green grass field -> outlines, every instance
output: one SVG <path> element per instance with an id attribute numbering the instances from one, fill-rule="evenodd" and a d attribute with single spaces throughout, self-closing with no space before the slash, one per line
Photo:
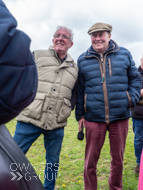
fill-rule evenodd
<path id="1" fill-rule="evenodd" d="M 85 139 L 82 141 L 78 141 L 77 139 L 78 125 L 76 121 L 74 115 L 73 111 L 68 121 L 67 127 L 65 129 L 65 135 L 64 140 L 62 145 L 62 149 L 60 159 L 60 164 L 57 181 L 56 182 L 56 190 L 80 190 L 84 189 L 83 178 L 84 159 Z M 130 118 L 130 124 L 129 131 L 126 144 L 126 148 L 124 156 L 124 161 L 123 184 L 123 190 L 137 190 L 138 184 L 138 175 L 134 173 L 134 169 L 136 165 L 136 159 L 134 155 L 134 147 L 133 143 L 134 135 L 132 129 L 132 122 Z M 110 149 L 109 145 L 108 132 L 106 138 L 100 157 L 97 168 L 98 180 L 98 190 L 109 190 L 108 184 L 108 180 L 110 168 Z M 43 184 L 44 179 L 43 179 L 45 164 L 45 152 L 43 140 L 43 135 L 41 135 L 34 143 L 26 155 L 29 160 L 32 164 Z M 15 130 L 16 120 L 14 119 L 6 125 L 13 137 L 13 135 Z"/>

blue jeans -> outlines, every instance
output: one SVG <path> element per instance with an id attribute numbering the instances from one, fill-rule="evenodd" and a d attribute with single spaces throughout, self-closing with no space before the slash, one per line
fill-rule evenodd
<path id="1" fill-rule="evenodd" d="M 140 166 L 141 151 L 142 153 L 143 143 L 143 120 L 139 119 L 132 119 L 133 123 L 133 130 L 135 135 L 134 136 L 134 143 L 135 155 L 137 159 L 136 161 L 138 166 L 139 164 Z"/>
<path id="2" fill-rule="evenodd" d="M 61 148 L 62 143 L 64 135 L 64 128 L 60 128 L 53 130 L 45 130 L 34 125 L 29 123 L 19 122 L 18 120 L 16 127 L 16 129 L 14 137 L 15 140 L 24 153 L 25 155 L 26 153 L 34 141 L 42 134 L 44 135 L 44 144 L 46 151 L 46 162 L 44 178 L 44 186 L 45 190 L 54 190 L 56 178 L 58 171 L 59 164 L 59 160 Z"/>

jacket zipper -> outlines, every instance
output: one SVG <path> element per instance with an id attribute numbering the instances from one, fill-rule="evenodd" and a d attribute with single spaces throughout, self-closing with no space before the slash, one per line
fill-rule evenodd
<path id="1" fill-rule="evenodd" d="M 102 72 L 102 79 L 101 83 L 103 83 L 105 79 L 104 69 L 103 58 L 103 54 L 100 54 L 101 58 L 101 62 Z"/>
<path id="2" fill-rule="evenodd" d="M 91 57 L 96 57 L 98 60 L 100 64 L 100 70 L 102 78 L 101 84 L 102 82 L 103 86 L 104 100 L 105 108 L 105 121 L 108 125 L 110 122 L 109 116 L 109 112 L 108 97 L 107 93 L 106 78 L 105 74 L 106 72 L 106 60 L 105 62 L 107 54 L 118 51 L 116 50 L 117 51 L 107 52 L 103 58 L 103 61 L 99 60 L 100 59 L 96 56 L 88 56 Z M 101 53 L 100 56 L 102 55 L 103 56 Z M 110 63 L 111 65 L 111 62 Z"/>
<path id="3" fill-rule="evenodd" d="M 106 74 L 105 76 L 106 72 L 106 58 L 107 54 L 111 53 L 112 52 L 107 52 L 103 58 L 103 62 L 101 64 L 100 70 L 101 70 L 102 75 L 102 79 L 101 83 L 103 83 L 103 89 L 104 97 L 105 111 L 105 121 L 108 125 L 110 122 L 109 116 L 109 112 L 108 97 L 107 91 L 106 80 Z M 108 59 L 110 66 L 111 69 L 111 63 L 110 58 Z M 112 74 L 111 72 L 110 74 Z M 102 61 L 102 58 L 101 60 Z"/>
<path id="4" fill-rule="evenodd" d="M 102 56 L 104 55 L 100 54 L 101 59 L 98 58 L 99 57 L 93 56 L 97 58 L 99 62 L 100 64 L 100 70 L 102 79 L 101 82 L 103 85 L 104 100 L 105 108 L 105 121 L 108 125 L 110 123 L 109 116 L 109 112 L 108 97 L 107 92 L 106 81 L 106 77 L 105 75 L 106 71 L 105 66 L 106 64 L 105 59 L 106 61 L 106 57 L 107 53 L 104 57 Z M 86 109 L 85 110 L 86 112 Z"/>
<path id="5" fill-rule="evenodd" d="M 106 63 L 105 59 L 106 61 L 106 57 L 107 53 L 103 58 L 103 61 L 101 56 L 101 62 L 102 60 L 101 65 L 102 79 L 101 83 L 103 84 L 103 89 L 104 97 L 105 111 L 105 121 L 108 125 L 110 123 L 109 116 L 109 112 L 108 97 L 107 93 L 106 78 L 106 74 L 105 76 L 106 72 Z"/>

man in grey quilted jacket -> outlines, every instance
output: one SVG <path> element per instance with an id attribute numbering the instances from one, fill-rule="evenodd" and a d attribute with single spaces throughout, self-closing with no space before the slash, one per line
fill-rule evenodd
<path id="1" fill-rule="evenodd" d="M 38 72 L 38 88 L 36 96 L 33 102 L 21 112 L 17 118 L 17 123 L 14 138 L 17 143 L 24 153 L 26 153 L 34 141 L 42 134 L 44 135 L 44 144 L 46 151 L 46 160 L 45 173 L 44 177 L 45 179 L 44 184 L 45 190 L 53 190 L 55 186 L 55 182 L 58 171 L 59 165 L 59 158 L 61 149 L 61 145 L 63 140 L 64 134 L 64 128 L 67 123 L 67 119 L 70 115 L 75 103 L 76 89 L 76 82 L 78 74 L 78 68 L 76 64 L 69 54 L 67 53 L 69 48 L 71 48 L 73 44 L 73 35 L 71 30 L 65 27 L 59 26 L 53 36 L 53 46 L 50 46 L 48 50 L 37 50 L 33 52 Z"/>

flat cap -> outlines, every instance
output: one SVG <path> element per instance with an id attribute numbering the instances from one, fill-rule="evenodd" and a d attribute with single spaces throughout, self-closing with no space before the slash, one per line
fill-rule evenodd
<path id="1" fill-rule="evenodd" d="M 88 34 L 90 34 L 97 31 L 107 31 L 111 32 L 112 30 L 112 26 L 108 24 L 104 23 L 96 23 L 92 26 L 91 27 L 88 31 Z"/>

